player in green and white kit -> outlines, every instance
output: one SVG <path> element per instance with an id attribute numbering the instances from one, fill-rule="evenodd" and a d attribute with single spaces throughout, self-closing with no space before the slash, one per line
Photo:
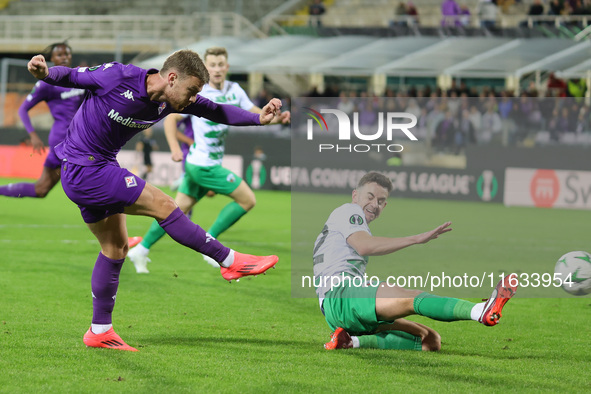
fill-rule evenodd
<path id="1" fill-rule="evenodd" d="M 222 210 L 208 232 L 212 237 L 216 238 L 236 222 L 245 214 L 254 207 L 256 202 L 254 193 L 247 184 L 236 174 L 221 166 L 225 148 L 225 141 L 229 126 L 216 123 L 209 120 L 191 115 L 173 114 L 165 119 L 164 123 L 167 140 L 171 149 L 171 156 L 174 161 L 183 161 L 183 154 L 177 139 L 177 123 L 185 117 L 190 116 L 194 139 L 186 158 L 185 175 L 174 200 L 185 214 L 189 213 L 194 205 L 210 191 L 231 197 L 233 201 L 226 205 Z M 204 61 L 210 76 L 209 83 L 205 85 L 199 94 L 217 103 L 231 104 L 254 113 L 260 113 L 261 109 L 253 104 L 239 84 L 225 79 L 229 69 L 227 50 L 220 47 L 213 47 L 205 50 Z M 148 273 L 147 267 L 149 250 L 166 233 L 155 220 L 140 244 L 130 250 L 128 254 L 138 273 Z M 288 123 L 290 119 L 290 112 L 286 111 L 277 116 L 273 123 Z M 217 262 L 204 256 L 205 260 L 214 267 L 220 267 Z"/>
<path id="2" fill-rule="evenodd" d="M 488 301 L 476 304 L 462 299 L 437 296 L 424 292 L 378 283 L 363 283 L 363 279 L 368 261 L 367 256 L 389 254 L 412 245 L 426 243 L 451 230 L 451 222 L 447 222 L 428 232 L 403 238 L 374 237 L 367 224 L 380 216 L 393 185 L 388 177 L 371 171 L 362 177 L 352 195 L 352 203 L 344 204 L 332 212 L 315 243 L 313 255 L 314 267 L 314 283 L 318 285 L 317 290 L 321 309 L 330 328 L 334 331 L 329 342 L 325 344 L 326 350 L 357 347 L 389 349 L 440 350 L 441 340 L 439 334 L 428 326 L 402 319 L 406 316 L 417 314 L 442 321 L 474 320 L 489 326 L 497 324 L 503 306 L 514 293 L 517 286 L 515 274 L 509 275 L 499 283 Z"/>

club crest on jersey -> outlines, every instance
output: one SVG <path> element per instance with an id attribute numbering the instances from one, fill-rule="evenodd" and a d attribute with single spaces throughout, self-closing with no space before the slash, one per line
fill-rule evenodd
<path id="1" fill-rule="evenodd" d="M 137 182 L 135 176 L 129 176 L 125 177 L 125 180 L 127 188 L 135 187 L 137 186 Z"/>
<path id="2" fill-rule="evenodd" d="M 228 174 L 228 175 L 226 179 L 227 182 L 234 183 L 236 182 L 235 175 L 233 174 Z"/>
<path id="3" fill-rule="evenodd" d="M 359 215 L 355 214 L 351 216 L 349 220 L 350 224 L 356 225 L 354 224 L 361 225 L 362 225 L 364 221 L 363 222 L 363 218 Z"/>
<path id="4" fill-rule="evenodd" d="M 164 102 L 162 103 L 161 103 L 158 109 L 158 114 L 160 115 L 162 112 L 166 107 L 166 103 Z"/>

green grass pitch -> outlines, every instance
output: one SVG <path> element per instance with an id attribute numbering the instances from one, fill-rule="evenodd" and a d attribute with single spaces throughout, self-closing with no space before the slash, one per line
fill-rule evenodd
<path id="1" fill-rule="evenodd" d="M 311 245 L 331 210 L 350 199 L 345 195 L 324 196 L 257 191 L 257 207 L 219 239 L 229 246 L 248 253 L 280 255 L 278 266 L 267 275 L 229 284 L 197 254 L 166 237 L 152 249 L 149 275 L 137 275 L 129 260 L 123 266 L 113 325 L 125 341 L 141 350 L 137 353 L 85 348 L 81 339 L 91 320 L 90 274 L 100 247 L 82 221 L 78 210 L 58 186 L 45 200 L 0 198 L 0 392 L 375 392 L 482 392 L 591 392 L 591 354 L 589 344 L 591 296 L 562 298 L 562 289 L 550 297 L 517 296 L 508 303 L 500 325 L 488 328 L 473 322 L 441 323 L 421 317 L 411 318 L 435 328 L 442 336 L 442 351 L 435 353 L 359 349 L 328 352 L 322 346 L 330 336 L 316 299 L 292 297 L 291 252 L 299 265 L 310 261 Z M 589 212 L 502 207 L 498 204 L 466 203 L 391 198 L 381 218 L 371 225 L 375 235 L 403 236 L 423 232 L 447 220 L 454 221 L 454 230 L 428 245 L 416 246 L 370 263 L 368 273 L 410 273 L 418 264 L 434 260 L 433 267 L 448 270 L 510 270 L 551 272 L 558 256 L 572 250 L 591 250 Z M 197 204 L 193 219 L 207 228 L 228 199 L 220 195 Z M 129 235 L 143 235 L 150 223 L 148 218 L 128 216 Z M 0 185 L 15 180 L 0 179 Z"/>

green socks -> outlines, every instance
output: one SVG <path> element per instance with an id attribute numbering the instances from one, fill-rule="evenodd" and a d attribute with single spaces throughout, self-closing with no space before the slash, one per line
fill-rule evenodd
<path id="1" fill-rule="evenodd" d="M 241 217 L 248 212 L 242 208 L 239 204 L 235 202 L 231 202 L 224 207 L 218 216 L 215 222 L 207 232 L 215 238 L 216 238 L 241 218 Z"/>
<path id="2" fill-rule="evenodd" d="M 242 208 L 237 202 L 231 202 L 222 209 L 215 222 L 209 230 L 208 233 L 216 238 L 241 218 L 247 211 Z M 155 219 L 151 225 L 147 233 L 145 234 L 141 243 L 145 248 L 149 249 L 167 233 L 163 230 Z"/>
<path id="3" fill-rule="evenodd" d="M 150 249 L 154 244 L 166 234 L 165 230 L 161 227 L 155 219 L 153 221 L 148 232 L 144 236 L 141 245 L 145 247 L 146 249 Z"/>
<path id="4" fill-rule="evenodd" d="M 392 330 L 394 331 L 386 331 L 371 335 L 366 335 L 358 336 L 359 344 L 359 348 L 395 349 L 402 350 L 415 350 L 422 351 L 422 343 L 421 338 L 405 332 Z"/>
<path id="5" fill-rule="evenodd" d="M 417 314 L 431 318 L 435 320 L 444 321 L 471 320 L 471 310 L 477 304 L 468 301 L 455 298 L 441 297 L 424 292 L 415 297 L 413 305 L 414 309 Z"/>

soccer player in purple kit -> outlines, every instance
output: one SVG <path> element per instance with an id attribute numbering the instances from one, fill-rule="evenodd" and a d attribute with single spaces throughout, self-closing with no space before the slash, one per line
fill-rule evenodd
<path id="1" fill-rule="evenodd" d="M 48 139 L 49 152 L 45 161 L 42 173 L 39 179 L 33 183 L 16 183 L 0 186 L 0 195 L 20 198 L 25 197 L 44 198 L 60 180 L 60 172 L 61 160 L 55 155 L 54 147 L 65 138 L 68 125 L 84 99 L 85 90 L 69 87 L 54 86 L 39 80 L 20 107 L 18 113 L 26 130 L 29 134 L 33 147 L 33 153 L 45 153 L 46 148 L 43 142 L 34 129 L 28 112 L 40 102 L 45 101 L 54 120 Z M 46 51 L 51 61 L 56 65 L 70 67 L 72 59 L 72 49 L 66 42 L 60 42 L 49 45 Z"/>
<path id="2" fill-rule="evenodd" d="M 237 125 L 269 124 L 281 106 L 280 100 L 272 99 L 258 115 L 229 105 L 217 104 L 197 94 L 210 77 L 199 55 L 189 50 L 180 50 L 169 56 L 160 71 L 153 69 L 147 70 L 131 65 L 125 65 L 113 62 L 94 67 L 71 68 L 58 66 L 48 68 L 43 55 L 34 56 L 28 64 L 29 71 L 37 78 L 58 86 L 82 88 L 88 91 L 83 103 L 71 122 L 66 139 L 54 149 L 62 162 L 62 185 L 67 196 L 79 206 L 84 221 L 100 243 L 101 249 L 92 272 L 93 317 L 91 326 L 82 339 L 88 347 L 103 347 L 134 351 L 138 351 L 124 342 L 113 330 L 112 318 L 121 268 L 128 250 L 128 241 L 125 214 L 154 217 L 175 241 L 212 258 L 220 263 L 222 276 L 227 280 L 237 279 L 249 275 L 258 275 L 275 266 L 278 256 L 255 256 L 243 254 L 226 247 L 185 216 L 171 197 L 118 165 L 116 155 L 123 145 L 137 133 L 151 126 L 171 113 L 186 113 L 204 117 L 216 122 Z"/>

